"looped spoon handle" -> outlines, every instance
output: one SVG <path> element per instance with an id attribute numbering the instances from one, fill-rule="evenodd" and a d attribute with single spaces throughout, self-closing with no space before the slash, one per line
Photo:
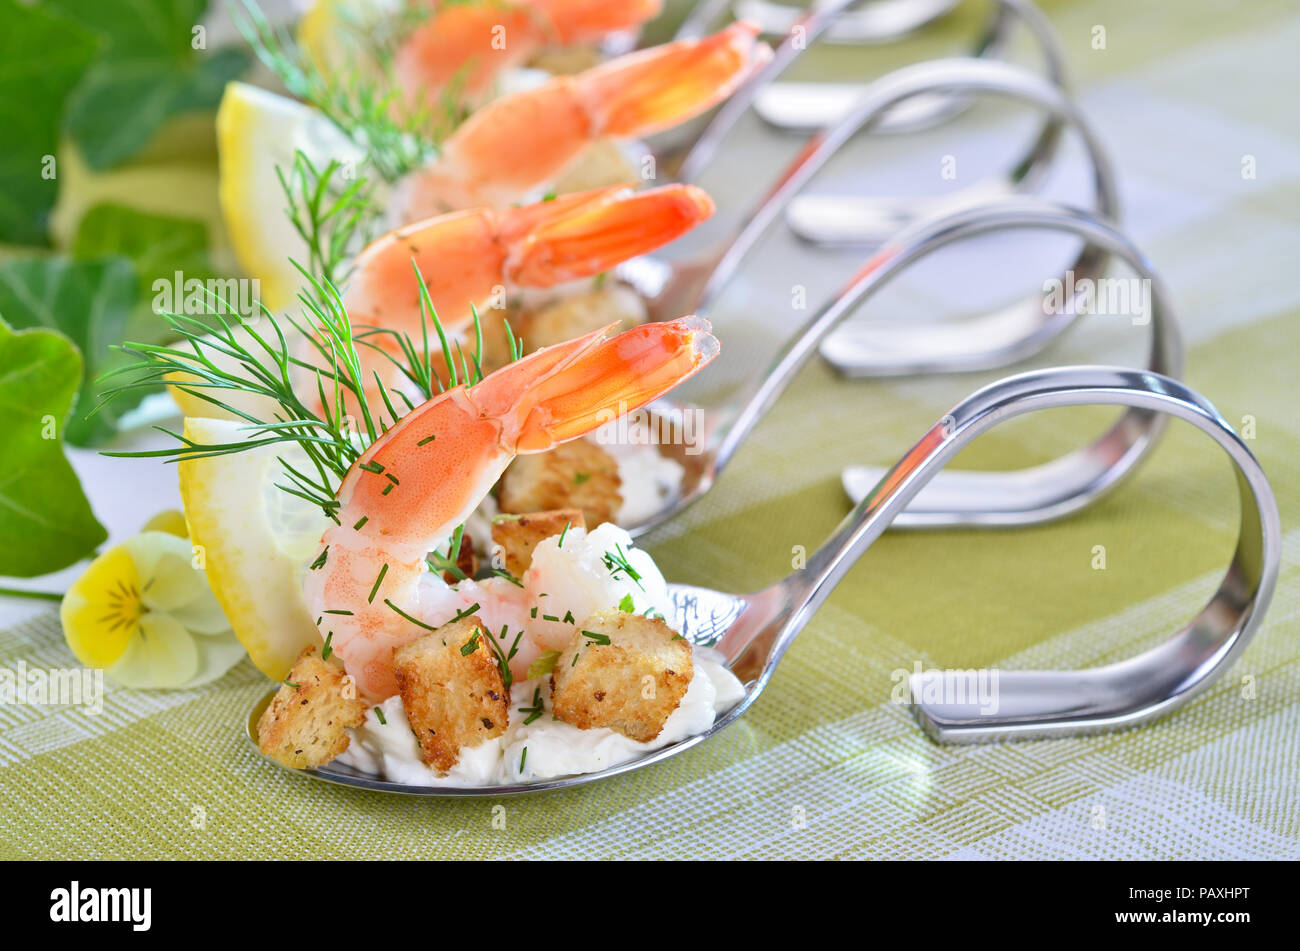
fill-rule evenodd
<path id="1" fill-rule="evenodd" d="M 722 468 L 828 334 L 910 264 L 955 241 L 1008 229 L 1045 229 L 1078 235 L 1094 246 L 1125 261 L 1149 287 L 1150 298 L 1142 329 L 1150 334 L 1148 370 L 1176 378 L 1182 371 L 1182 346 L 1167 290 L 1143 254 L 1111 226 L 1073 208 L 1024 197 L 989 203 L 912 226 L 872 257 L 833 300 L 816 312 L 778 354 L 768 372 L 737 399 L 734 409 L 726 410 L 729 422 L 717 430 L 716 469 Z M 1158 438 L 1161 416 L 1133 406 L 1091 444 L 1048 463 L 1012 472 L 944 472 L 894 522 L 896 528 L 935 528 L 956 525 L 1021 526 L 1058 518 L 1085 507 L 1133 470 Z M 1038 301 L 1033 349 L 1038 349 L 1076 319 L 1073 313 L 1049 313 Z M 879 479 L 879 470 L 853 469 L 846 472 L 846 486 L 856 502 Z M 960 325 L 946 324 L 934 337 L 962 334 Z M 981 327 L 986 345 L 996 339 L 981 319 L 972 322 Z M 872 325 L 863 324 L 861 332 L 868 333 Z M 823 354 L 834 338 L 825 339 Z M 895 331 L 906 335 L 908 326 Z"/>
<path id="2" fill-rule="evenodd" d="M 1078 132 L 1091 166 L 1096 209 L 1104 219 L 1117 219 L 1119 204 L 1116 181 L 1108 157 L 1091 125 L 1059 88 L 1020 68 L 1005 63 L 951 58 L 904 67 L 871 83 L 850 115 L 835 126 L 812 137 L 804 149 L 781 174 L 760 203 L 718 254 L 707 281 L 686 309 L 706 312 L 775 222 L 832 157 L 859 133 L 871 130 L 899 104 L 929 93 L 946 92 L 1000 96 L 1037 105 Z M 879 244 L 916 218 L 914 210 L 907 213 L 869 214 L 864 221 L 853 223 L 847 230 L 872 233 L 870 244 Z M 991 193 L 1001 197 L 1015 192 L 1010 188 L 985 182 L 947 197 L 943 205 L 934 204 L 928 217 L 987 201 Z M 1055 146 L 1055 138 L 1041 141 L 1011 177 L 1015 185 L 1025 185 L 1032 169 L 1041 167 Z M 912 372 L 909 352 L 886 356 L 889 362 L 874 371 L 899 373 Z M 1072 267 L 1098 269 L 1105 265 L 1103 260 L 1080 259 Z M 862 204 L 849 200 L 846 207 L 857 208 Z"/>
<path id="3" fill-rule="evenodd" d="M 806 569 L 747 599 L 748 623 L 736 623 L 718 646 L 742 667 L 747 656 L 762 663 L 758 679 L 765 683 L 785 649 L 856 561 L 935 475 L 964 447 L 999 422 L 1043 408 L 1096 404 L 1119 405 L 1182 419 L 1204 432 L 1226 453 L 1235 467 L 1240 501 L 1240 532 L 1232 561 L 1217 591 L 1201 611 L 1167 642 L 1130 660 L 1079 671 L 1000 671 L 992 710 L 965 691 L 967 672 L 930 672 L 914 675 L 911 686 L 916 714 L 929 734 L 943 742 L 975 742 L 1006 738 L 1038 738 L 1096 732 L 1141 724 L 1175 709 L 1209 686 L 1243 650 L 1267 609 L 1279 572 L 1281 531 L 1277 505 L 1264 473 L 1247 447 L 1211 404 L 1178 381 L 1155 373 L 1108 367 L 1063 367 L 1016 375 L 979 390 L 943 417 L 880 481 L 809 560 Z"/>

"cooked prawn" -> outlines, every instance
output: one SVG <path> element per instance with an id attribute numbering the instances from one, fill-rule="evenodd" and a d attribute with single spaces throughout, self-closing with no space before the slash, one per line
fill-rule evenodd
<path id="1" fill-rule="evenodd" d="M 607 329 L 536 352 L 493 373 L 474 386 L 454 388 L 418 406 L 370 446 L 352 466 L 338 490 L 338 524 L 323 534 L 320 554 L 303 585 L 312 613 L 329 620 L 330 642 L 363 693 L 379 701 L 396 693 L 392 651 L 470 609 L 460 594 L 425 566 L 428 553 L 437 549 L 479 505 L 515 454 L 540 452 L 593 431 L 615 413 L 636 410 L 695 373 L 718 353 L 719 346 L 704 319 L 689 317 L 664 323 L 643 325 L 609 339 Z M 520 624 L 520 597 L 479 603 L 478 613 L 486 627 Z"/>
<path id="2" fill-rule="evenodd" d="M 646 136 L 681 123 L 726 99 L 771 52 L 756 41 L 757 26 L 739 21 L 708 37 L 674 42 L 620 57 L 573 76 L 557 76 L 537 88 L 501 97 L 473 114 L 445 143 L 436 162 L 408 175 L 395 189 L 391 213 L 407 222 L 454 210 L 480 206 L 503 207 L 527 197 L 556 179 L 591 143 L 603 137 L 628 138 Z"/>
<path id="3" fill-rule="evenodd" d="M 622 186 L 583 192 L 518 208 L 479 209 L 442 215 L 390 233 L 371 244 L 359 255 L 344 302 L 353 323 L 406 333 L 416 340 L 421 329 L 419 285 L 412 263 L 419 269 L 442 327 L 456 333 L 472 320 L 471 306 L 482 308 L 501 289 L 518 286 L 543 288 L 596 275 L 628 259 L 667 244 L 713 214 L 715 206 L 707 194 L 694 186 L 671 185 L 634 193 Z"/>
<path id="4" fill-rule="evenodd" d="M 448 4 L 410 33 L 396 54 L 397 79 L 410 96 L 436 96 L 455 80 L 471 98 L 481 95 L 501 71 L 522 64 L 547 45 L 571 45 L 595 41 L 611 33 L 635 28 L 658 15 L 662 6 L 660 0 L 500 0 L 479 4 Z"/>

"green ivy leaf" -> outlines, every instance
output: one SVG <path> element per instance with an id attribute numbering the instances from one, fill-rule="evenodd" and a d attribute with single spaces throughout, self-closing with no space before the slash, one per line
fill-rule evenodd
<path id="1" fill-rule="evenodd" d="M 79 260 L 93 260 L 113 256 L 125 256 L 133 261 L 139 280 L 139 300 L 148 302 L 154 295 L 154 282 L 161 279 L 174 283 L 176 273 L 180 271 L 184 279 L 206 280 L 214 275 L 209 259 L 207 226 L 203 221 L 140 212 L 125 205 L 106 203 L 91 208 L 81 221 L 70 253 Z M 131 338 L 151 343 L 154 337 L 148 334 Z"/>
<path id="2" fill-rule="evenodd" d="M 16 329 L 45 328 L 59 331 L 73 342 L 85 356 L 85 376 L 80 395 L 64 434 L 69 442 L 80 445 L 92 444 L 115 431 L 118 417 L 133 405 L 131 400 L 120 397 L 93 416 L 88 415 L 99 401 L 91 382 L 125 358 L 108 348 L 123 341 L 128 319 L 136 305 L 138 276 L 130 260 L 119 256 L 90 261 L 73 261 L 60 256 L 0 261 L 0 316 Z M 138 403 L 144 392 L 136 391 Z M 61 426 L 66 416 L 58 416 Z"/>
<path id="3" fill-rule="evenodd" d="M 11 0 L 0 0 L 0 121 L 5 145 L 0 150 L 0 243 L 47 245 L 46 220 L 55 201 L 57 189 L 57 167 L 49 161 L 56 153 L 65 101 L 100 50 L 103 41 L 79 23 L 54 14 L 45 8 L 30 8 Z"/>
<path id="4" fill-rule="evenodd" d="M 184 112 L 215 108 L 227 82 L 244 73 L 251 59 L 243 50 L 227 49 L 208 54 L 192 47 L 193 33 L 207 5 L 207 0 L 134 0 L 130 3 L 105 3 L 100 0 L 47 0 L 51 5 L 92 29 L 108 46 L 103 56 L 90 68 L 69 100 L 64 126 L 81 149 L 90 168 L 100 171 L 122 162 L 143 148 L 167 119 Z"/>
<path id="5" fill-rule="evenodd" d="M 77 391 L 82 374 L 82 361 L 74 345 L 61 334 L 41 329 L 14 332 L 0 320 L 0 413 L 4 421 L 4 436 L 0 441 L 0 576 L 33 577 L 64 568 L 91 553 L 108 535 L 94 516 L 75 473 L 64 455 L 59 434 Z"/>

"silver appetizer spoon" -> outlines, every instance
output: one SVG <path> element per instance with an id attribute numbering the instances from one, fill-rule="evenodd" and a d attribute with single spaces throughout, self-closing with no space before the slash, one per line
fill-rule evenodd
<path id="1" fill-rule="evenodd" d="M 786 131 L 808 134 L 839 122 L 870 89 L 872 83 L 801 83 L 777 81 L 795 62 L 822 39 L 834 40 L 836 30 L 854 24 L 874 32 L 875 42 L 888 42 L 910 33 L 956 6 L 952 0 L 910 0 L 906 3 L 863 3 L 859 0 L 823 0 L 779 23 L 770 14 L 782 14 L 778 5 L 748 5 L 735 11 L 740 19 L 753 19 L 767 35 L 784 35 L 770 62 L 706 119 L 697 120 L 656 138 L 656 159 L 666 168 L 675 169 L 679 181 L 696 182 L 718 155 L 726 138 L 750 109 L 771 126 Z M 994 0 L 994 14 L 971 52 L 975 58 L 997 61 L 1009 55 L 1017 23 L 1024 23 L 1032 41 L 1040 48 L 1047 81 L 1064 89 L 1068 83 L 1064 53 L 1050 23 L 1033 4 L 1022 0 Z M 899 104 L 876 126 L 879 132 L 904 132 L 930 128 L 954 117 L 970 107 L 970 98 L 953 91 L 938 91 Z M 727 3 L 705 1 L 682 24 L 675 38 L 700 37 L 714 27 L 726 11 Z M 1059 126 L 1049 121 L 1040 132 L 1040 146 L 1046 153 L 1059 135 Z"/>
<path id="2" fill-rule="evenodd" d="M 1182 371 L 1182 351 L 1173 310 L 1163 283 L 1140 251 L 1125 236 L 1088 213 L 1034 198 L 1012 198 L 977 205 L 906 228 L 874 255 L 834 298 L 813 314 L 783 346 L 767 370 L 720 404 L 686 407 L 660 399 L 647 409 L 664 422 L 656 429 L 675 433 L 673 420 L 696 408 L 701 422 L 693 445 L 675 437 L 659 441 L 659 452 L 681 464 L 685 473 L 679 490 L 639 520 L 623 525 L 636 537 L 664 523 L 705 494 L 743 442 L 831 331 L 912 263 L 953 242 L 993 232 L 1022 229 L 1063 232 L 1085 239 L 1084 256 L 1113 255 L 1125 262 L 1150 289 L 1150 308 L 1139 331 L 1151 335 L 1147 369 L 1176 378 Z M 940 527 L 954 525 L 1026 525 L 1056 518 L 1086 506 L 1132 470 L 1152 447 L 1159 433 L 1159 416 L 1131 407 L 1113 426 L 1090 445 L 1047 464 L 1008 472 L 944 472 L 893 521 L 900 527 Z M 898 326 L 892 334 L 908 337 L 910 361 L 920 370 L 964 352 L 971 369 L 1000 365 L 1038 350 L 1077 319 L 1073 300 L 1054 312 L 1041 298 L 1007 312 L 927 329 Z M 853 336 L 828 338 L 822 348 L 826 354 L 832 339 L 853 346 L 858 334 L 872 334 L 873 326 L 854 326 Z M 855 484 L 873 485 L 880 471 L 855 474 Z M 889 334 L 875 333 L 879 351 L 888 346 Z M 1033 333 L 1023 333 L 1023 322 L 1032 317 Z"/>
<path id="3" fill-rule="evenodd" d="M 603 771 L 533 782 L 470 787 L 400 784 L 344 766 L 331 765 L 302 771 L 315 778 L 358 788 L 423 796 L 498 796 L 578 786 L 637 770 L 676 755 L 716 735 L 740 718 L 766 688 L 786 650 L 858 559 L 956 453 L 999 422 L 1040 409 L 1074 405 L 1119 405 L 1148 414 L 1162 414 L 1187 421 L 1210 437 L 1233 461 L 1240 500 L 1240 531 L 1232 561 L 1217 591 L 1201 611 L 1168 641 L 1131 659 L 1079 671 L 999 671 L 995 710 L 970 702 L 923 699 L 912 704 L 924 731 L 940 742 L 965 743 L 1004 739 L 1061 737 L 1138 726 L 1170 712 L 1207 688 L 1245 648 L 1267 608 L 1279 571 L 1281 532 L 1277 506 L 1267 479 L 1250 451 L 1212 405 L 1178 381 L 1152 372 L 1095 366 L 1052 368 L 1007 378 L 983 388 L 954 407 L 922 437 L 847 516 L 801 570 L 753 594 L 735 595 L 692 585 L 670 584 L 675 612 L 669 623 L 694 644 L 715 647 L 745 687 L 745 695 L 706 731 Z M 966 691 L 945 690 L 947 680 L 969 673 L 935 671 L 912 675 L 911 697 L 966 697 Z M 256 749 L 256 722 L 270 695 L 254 708 L 247 723 L 248 738 Z"/>

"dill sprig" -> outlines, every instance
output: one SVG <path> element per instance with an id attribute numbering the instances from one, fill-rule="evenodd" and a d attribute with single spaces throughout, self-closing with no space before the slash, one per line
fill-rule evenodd
<path id="1" fill-rule="evenodd" d="M 459 83 L 448 87 L 434 100 L 412 104 L 403 94 L 396 77 L 394 56 L 403 36 L 413 27 L 418 10 L 382 29 L 370 28 L 366 34 L 375 41 L 368 43 L 368 70 L 360 64 L 319 64 L 284 31 L 272 26 L 253 0 L 241 0 L 242 11 L 232 8 L 232 19 L 260 60 L 278 77 L 290 93 L 317 109 L 367 152 L 368 159 L 385 180 L 391 182 L 437 158 L 440 141 L 465 117 L 459 101 Z"/>
<path id="2" fill-rule="evenodd" d="M 308 248 L 307 269 L 320 278 L 323 283 L 342 288 L 352 273 L 354 256 L 370 239 L 382 214 L 381 208 L 373 201 L 370 180 L 354 173 L 349 183 L 347 166 L 333 159 L 319 169 L 304 152 L 296 149 L 293 163 L 287 171 L 277 165 L 275 170 L 287 202 L 286 215 Z"/>
<path id="3" fill-rule="evenodd" d="M 139 360 L 106 374 L 100 381 L 126 380 L 103 390 L 104 403 L 123 392 L 166 382 L 244 422 L 250 438 L 219 444 L 202 443 L 160 426 L 156 428 L 174 438 L 179 445 L 153 450 L 110 452 L 106 455 L 130 457 L 164 457 L 171 461 L 212 457 L 274 445 L 296 443 L 306 453 L 309 464 L 305 469 L 280 458 L 286 477 L 277 487 L 314 504 L 336 522 L 339 505 L 334 496 L 345 475 L 364 450 L 404 414 L 392 401 L 395 393 L 408 412 L 416 403 L 402 391 L 384 386 L 375 373 L 383 408 L 370 406 L 358 344 L 338 288 L 299 267 L 310 287 L 298 296 L 305 313 L 300 320 L 286 314 L 278 316 L 261 306 L 263 322 L 243 322 L 229 303 L 215 293 L 208 293 L 214 304 L 202 318 L 170 313 L 162 315 L 178 338 L 173 344 L 161 345 L 128 342 L 114 348 Z M 415 367 L 402 365 L 408 379 L 432 381 L 421 389 L 422 399 L 462 382 L 462 372 L 452 367 L 445 382 L 436 372 L 427 348 L 418 346 L 405 335 L 396 334 Z M 269 412 L 251 412 L 230 399 L 232 392 L 264 398 Z M 448 339 L 431 306 L 423 310 L 426 342 L 430 322 L 440 340 Z M 304 404 L 299 390 L 313 382 L 320 409 Z M 297 334 L 292 346 L 282 320 Z M 481 354 L 475 354 L 474 366 L 480 366 Z M 471 372 L 470 382 L 482 378 Z"/>

